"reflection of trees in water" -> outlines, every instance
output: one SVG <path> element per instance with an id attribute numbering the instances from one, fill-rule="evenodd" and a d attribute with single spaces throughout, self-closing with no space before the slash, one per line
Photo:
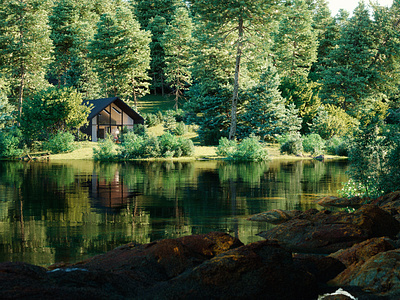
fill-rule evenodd
<path id="1" fill-rule="evenodd" d="M 310 206 L 305 193 L 309 195 L 319 193 L 327 188 L 334 191 L 341 187 L 332 179 L 345 177 L 342 166 L 311 161 L 233 164 L 226 162 L 209 161 L 205 162 L 136 162 L 102 164 L 92 163 L 61 164 L 49 163 L 0 163 L 0 260 L 26 260 L 38 264 L 46 264 L 75 257 L 83 258 L 107 251 L 121 244 L 129 242 L 146 243 L 156 239 L 218 230 L 230 232 L 245 242 L 250 242 L 258 231 L 264 230 L 267 225 L 246 221 L 246 216 L 273 208 L 290 209 Z"/>

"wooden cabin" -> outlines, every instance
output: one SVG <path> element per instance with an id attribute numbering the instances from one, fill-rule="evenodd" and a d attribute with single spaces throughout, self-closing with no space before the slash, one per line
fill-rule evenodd
<path id="1" fill-rule="evenodd" d="M 144 120 L 142 116 L 135 111 L 128 105 L 118 97 L 114 97 L 110 98 L 107 98 L 84 101 L 84 105 L 91 106 L 91 111 L 88 117 L 89 124 L 80 130 L 91 137 L 92 142 L 96 142 L 100 139 L 104 139 L 109 134 L 113 135 L 115 139 L 122 130 L 122 128 L 132 129 L 135 124 L 144 124 Z"/>

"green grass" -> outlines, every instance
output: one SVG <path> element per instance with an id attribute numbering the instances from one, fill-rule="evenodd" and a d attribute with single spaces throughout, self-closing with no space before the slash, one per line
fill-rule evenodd
<path id="1" fill-rule="evenodd" d="M 163 111 L 170 110 L 174 109 L 174 97 L 170 95 L 165 95 L 164 97 L 160 95 L 155 95 L 151 94 L 153 95 L 147 95 L 143 97 L 138 100 L 138 109 L 140 113 L 155 113 L 158 111 Z"/>

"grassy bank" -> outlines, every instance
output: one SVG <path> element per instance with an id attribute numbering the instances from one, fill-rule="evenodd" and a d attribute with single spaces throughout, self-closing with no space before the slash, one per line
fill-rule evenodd
<path id="1" fill-rule="evenodd" d="M 51 160 L 93 160 L 93 147 L 97 147 L 97 143 L 93 142 L 80 142 L 79 145 L 80 147 L 72 152 L 68 153 L 58 154 L 54 154 L 50 156 Z M 212 146 L 205 146 L 195 145 L 195 153 L 193 157 L 188 157 L 174 158 L 171 160 L 192 160 L 215 159 L 222 159 L 216 155 L 216 147 Z M 269 154 L 270 159 L 276 160 L 277 159 L 288 159 L 292 160 L 307 159 L 312 159 L 312 157 L 307 155 L 303 157 L 297 157 L 299 156 L 281 154 L 279 150 L 279 144 L 267 144 L 266 148 Z M 329 159 L 338 158 L 343 159 L 344 157 L 325 155 L 325 157 Z M 164 160 L 159 158 L 156 160 Z"/>

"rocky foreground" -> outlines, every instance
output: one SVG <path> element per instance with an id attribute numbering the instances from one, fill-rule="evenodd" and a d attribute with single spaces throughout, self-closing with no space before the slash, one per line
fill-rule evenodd
<path id="1" fill-rule="evenodd" d="M 246 245 L 225 233 L 213 233 L 163 240 L 143 245 L 128 244 L 76 264 L 57 264 L 47 269 L 25 263 L 0 263 L 0 299 L 317 299 L 319 295 L 330 294 L 319 299 L 400 299 L 400 191 L 376 199 L 372 204 L 362 204 L 369 199 L 342 199 L 330 197 L 320 200 L 319 205 L 328 206 L 359 206 L 353 213 L 311 210 L 305 212 L 273 210 L 251 217 L 256 221 L 264 221 L 279 224 L 272 229 L 259 234 L 267 240 Z M 340 288 L 347 292 L 331 295 Z"/>

